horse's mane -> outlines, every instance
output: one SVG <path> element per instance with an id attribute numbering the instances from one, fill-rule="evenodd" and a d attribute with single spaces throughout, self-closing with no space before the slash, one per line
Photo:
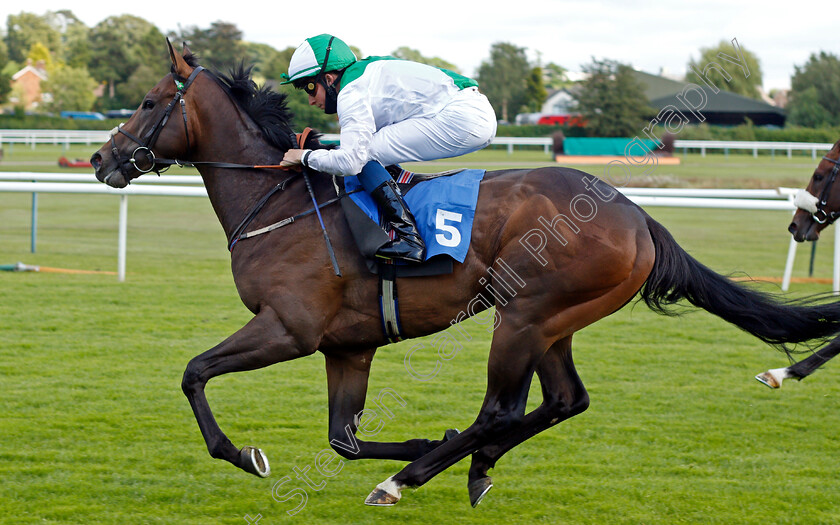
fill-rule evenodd
<path id="1" fill-rule="evenodd" d="M 266 85 L 258 86 L 251 77 L 252 68 L 241 63 L 236 67 L 231 69 L 227 75 L 216 73 L 217 77 L 233 99 L 254 121 L 260 129 L 264 137 L 270 144 L 284 151 L 296 146 L 291 125 L 293 114 L 287 106 L 287 95 L 276 92 Z"/>
<path id="2" fill-rule="evenodd" d="M 294 133 L 291 124 L 293 113 L 289 110 L 286 99 L 286 94 L 276 92 L 266 85 L 259 87 L 251 77 L 252 68 L 241 63 L 225 74 L 215 71 L 211 73 L 214 78 L 236 103 L 258 126 L 267 142 L 273 146 L 284 151 L 297 146 L 293 137 Z M 198 56 L 188 51 L 183 57 L 189 66 L 194 67 L 199 66 Z"/>

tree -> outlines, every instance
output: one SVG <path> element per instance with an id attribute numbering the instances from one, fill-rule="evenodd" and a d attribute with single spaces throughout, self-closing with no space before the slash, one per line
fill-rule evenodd
<path id="1" fill-rule="evenodd" d="M 0 40 L 0 105 L 5 104 L 8 100 L 8 96 L 11 91 L 11 83 L 13 72 L 11 71 L 16 70 L 16 64 L 9 59 L 9 57 L 6 44 L 4 40 Z"/>
<path id="2" fill-rule="evenodd" d="M 509 43 L 500 42 L 492 45 L 489 60 L 483 61 L 478 70 L 477 79 L 480 84 L 482 92 L 486 95 L 496 111 L 497 117 L 508 122 L 510 113 L 515 114 L 526 102 L 526 81 L 531 69 L 525 54 L 525 48 L 521 48 Z"/>
<path id="3" fill-rule="evenodd" d="M 840 99 L 837 95 L 840 91 L 840 59 L 835 55 L 822 51 L 818 54 L 812 54 L 807 63 L 802 66 L 795 66 L 795 72 L 791 79 L 790 102 L 788 106 L 789 120 L 790 124 L 811 127 L 819 127 L 836 124 L 840 115 Z"/>
<path id="4" fill-rule="evenodd" d="M 44 45 L 39 42 L 35 42 L 28 52 L 26 58 L 34 64 L 43 63 L 44 68 L 48 70 L 52 68 L 54 64 L 50 51 Z"/>
<path id="5" fill-rule="evenodd" d="M 0 39 L 0 70 L 10 61 L 10 57 L 8 52 L 8 48 L 4 39 Z"/>
<path id="6" fill-rule="evenodd" d="M 25 62 L 28 53 L 34 44 L 40 43 L 52 52 L 57 53 L 61 50 L 61 36 L 59 30 L 51 25 L 48 17 L 25 12 L 15 15 L 9 15 L 7 19 L 7 30 L 5 39 L 10 59 L 21 63 Z"/>
<path id="7" fill-rule="evenodd" d="M 614 137 L 629 137 L 637 135 L 642 129 L 646 122 L 655 112 L 649 105 L 642 86 L 633 76 L 631 67 L 612 60 L 599 61 L 594 59 L 592 63 L 583 67 L 583 72 L 588 75 L 586 79 L 580 82 L 573 95 L 577 103 L 577 109 L 587 123 L 586 131 L 589 136 Z"/>
<path id="8" fill-rule="evenodd" d="M 0 106 L 8 102 L 10 93 L 12 89 L 11 85 L 12 79 L 12 74 L 8 73 L 4 71 L 0 71 Z"/>
<path id="9" fill-rule="evenodd" d="M 108 83 L 108 100 L 102 102 L 103 108 L 117 108 L 124 107 L 130 103 L 117 97 L 117 86 L 127 81 L 132 74 L 142 65 L 148 65 L 159 72 L 158 78 L 164 76 L 168 70 L 169 61 L 163 34 L 151 23 L 141 18 L 131 15 L 120 15 L 106 18 L 90 30 L 90 74 L 98 81 Z"/>
<path id="10" fill-rule="evenodd" d="M 689 60 L 689 71 L 686 76 L 686 81 L 700 85 L 705 83 L 698 73 L 702 74 L 709 64 L 715 63 L 724 68 L 729 76 L 728 80 L 717 68 L 709 68 L 707 76 L 708 80 L 714 83 L 718 88 L 752 98 L 761 100 L 760 89 L 762 82 L 762 74 L 758 58 L 752 53 L 741 46 L 735 39 L 731 42 L 723 41 L 713 47 L 700 49 L 701 55 L 699 61 Z M 740 62 L 740 66 L 733 62 Z"/>
<path id="11" fill-rule="evenodd" d="M 458 73 L 460 73 L 459 69 L 453 64 L 445 60 L 438 57 L 426 57 L 417 50 L 404 46 L 403 46 L 398 48 L 391 53 L 394 57 L 421 63 L 449 70 Z"/>
<path id="12" fill-rule="evenodd" d="M 830 126 L 833 122 L 832 118 L 826 110 L 819 102 L 819 94 L 816 86 L 811 86 L 802 91 L 798 91 L 794 98 L 793 96 L 787 108 L 788 114 L 788 118 L 787 122 L 792 125 L 814 128 Z"/>
<path id="13" fill-rule="evenodd" d="M 94 91 L 97 85 L 96 81 L 91 77 L 86 68 L 64 67 L 52 68 L 48 79 L 43 86 L 43 92 L 51 94 L 51 100 L 46 105 L 47 109 L 55 112 L 66 111 L 87 111 L 91 109 L 96 99 Z"/>
<path id="14" fill-rule="evenodd" d="M 126 82 L 119 84 L 116 88 L 117 99 L 121 101 L 124 108 L 134 108 L 139 107 L 149 89 L 156 84 L 162 77 L 159 70 L 147 64 L 142 64 L 131 75 Z"/>
<path id="15" fill-rule="evenodd" d="M 57 59 L 70 67 L 87 67 L 91 59 L 89 39 L 90 29 L 69 10 L 60 10 L 54 13 L 47 12 L 47 15 L 53 26 L 59 28 L 61 36 L 61 52 Z"/>
<path id="16" fill-rule="evenodd" d="M 542 106 L 548 97 L 547 91 L 543 83 L 543 71 L 541 67 L 533 67 L 526 81 L 526 93 L 527 107 L 529 111 L 534 113 L 539 112 Z"/>
<path id="17" fill-rule="evenodd" d="M 216 20 L 208 29 L 201 29 L 195 26 L 191 26 L 181 30 L 181 34 L 176 36 L 177 40 L 185 41 L 191 49 L 201 56 L 203 63 L 217 70 L 224 70 L 229 69 L 246 58 L 246 50 L 242 40 L 243 34 L 234 24 Z"/>
<path id="18" fill-rule="evenodd" d="M 548 63 L 543 69 L 543 82 L 547 90 L 557 90 L 571 85 L 572 84 L 567 75 L 567 69 L 553 63 Z"/>
<path id="19" fill-rule="evenodd" d="M 276 59 L 279 52 L 275 49 L 267 44 L 243 42 L 243 47 L 245 59 L 245 64 L 252 66 L 254 74 L 264 78 L 268 76 L 267 74 L 272 64 Z"/>

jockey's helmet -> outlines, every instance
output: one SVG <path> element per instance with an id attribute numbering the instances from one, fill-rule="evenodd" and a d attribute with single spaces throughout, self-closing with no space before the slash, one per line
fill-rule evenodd
<path id="1" fill-rule="evenodd" d="M 328 34 L 322 34 L 307 39 L 297 48 L 291 57 L 288 74 L 281 75 L 286 80 L 281 84 L 288 84 L 300 79 L 320 74 L 328 71 L 341 70 L 356 62 L 357 58 L 348 45 L 340 39 Z"/>

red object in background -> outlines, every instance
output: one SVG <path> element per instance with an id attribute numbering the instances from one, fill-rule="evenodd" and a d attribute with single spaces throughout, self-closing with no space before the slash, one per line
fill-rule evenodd
<path id="1" fill-rule="evenodd" d="M 566 125 L 578 127 L 584 127 L 585 125 L 583 118 L 577 115 L 543 115 L 537 122 L 538 125 Z"/>
<path id="2" fill-rule="evenodd" d="M 73 161 L 68 160 L 66 157 L 63 156 L 59 158 L 58 163 L 60 167 L 82 168 L 85 167 L 92 167 L 91 163 L 87 160 L 81 159 L 76 159 Z"/>

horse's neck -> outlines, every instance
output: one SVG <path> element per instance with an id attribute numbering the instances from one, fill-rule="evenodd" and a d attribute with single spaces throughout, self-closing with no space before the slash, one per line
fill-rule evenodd
<path id="1" fill-rule="evenodd" d="M 285 172 L 277 170 L 261 170 L 234 168 L 221 168 L 210 166 L 202 166 L 199 170 L 203 178 L 211 203 L 228 238 L 256 202 L 284 178 L 289 176 Z M 207 162 L 220 162 L 251 165 L 274 165 L 280 163 L 283 153 L 265 142 L 259 130 L 241 115 L 228 119 L 218 119 L 221 128 L 205 130 L 207 138 L 197 150 L 193 160 Z"/>

